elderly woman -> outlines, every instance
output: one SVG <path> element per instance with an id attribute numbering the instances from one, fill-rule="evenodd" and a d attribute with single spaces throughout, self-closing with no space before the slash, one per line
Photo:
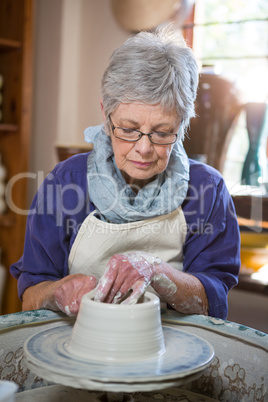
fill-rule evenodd
<path id="1" fill-rule="evenodd" d="M 227 293 L 237 282 L 240 263 L 239 254 L 239 230 L 232 202 L 221 175 L 209 166 L 189 160 L 182 146 L 184 133 L 194 112 L 194 104 L 198 82 L 198 69 L 194 56 L 179 34 L 160 30 L 155 33 L 140 33 L 130 38 L 113 53 L 102 80 L 102 92 L 101 107 L 104 119 L 103 126 L 88 128 L 85 132 L 87 140 L 94 143 L 94 150 L 90 153 L 76 155 L 58 164 L 45 180 L 34 199 L 27 222 L 24 253 L 21 259 L 11 266 L 11 273 L 18 281 L 19 297 L 23 300 L 23 310 L 45 308 L 64 311 L 67 315 L 77 315 L 82 295 L 95 288 L 95 301 L 111 303 L 135 303 L 147 289 L 157 293 L 169 307 L 186 314 L 202 314 L 227 318 Z"/>

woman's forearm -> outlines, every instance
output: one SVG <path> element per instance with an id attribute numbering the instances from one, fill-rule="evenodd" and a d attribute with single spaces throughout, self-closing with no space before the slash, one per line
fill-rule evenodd
<path id="1" fill-rule="evenodd" d="M 59 309 L 56 304 L 54 294 L 55 289 L 58 285 L 58 281 L 44 281 L 28 288 L 27 288 L 23 294 L 22 301 L 22 307 L 23 311 L 39 309 L 44 308 L 53 310 L 58 311 Z"/>
<path id="2" fill-rule="evenodd" d="M 208 309 L 209 309 L 207 296 L 203 286 L 199 279 L 192 275 L 176 270 L 168 264 L 162 261 L 159 267 L 155 269 L 158 274 L 154 275 L 154 279 L 151 284 L 155 291 L 160 295 L 162 299 L 178 311 L 185 314 L 201 314 L 208 315 Z"/>

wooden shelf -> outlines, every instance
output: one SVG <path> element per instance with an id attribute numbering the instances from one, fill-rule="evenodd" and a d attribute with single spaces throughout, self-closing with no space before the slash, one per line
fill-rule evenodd
<path id="1" fill-rule="evenodd" d="M 233 195 L 232 197 L 240 226 L 251 227 L 257 227 L 265 229 L 268 229 L 268 196 L 258 197 L 260 196 L 249 195 L 235 196 Z"/>
<path id="2" fill-rule="evenodd" d="M 56 144 L 56 148 L 57 154 L 59 161 L 63 161 L 71 156 L 75 155 L 79 153 L 83 153 L 88 152 L 93 150 L 93 144 L 91 143 L 89 143 L 85 145 L 76 144 L 78 145 L 71 145 Z"/>
<path id="3" fill-rule="evenodd" d="M 18 125 L 12 124 L 0 123 L 0 132 L 14 132 L 18 131 Z"/>
<path id="4" fill-rule="evenodd" d="M 33 37 L 34 0 L 0 0 L 0 72 L 4 79 L 2 90 L 3 94 L 3 102 L 1 106 L 3 117 L 0 123 L 0 147 L 1 161 L 7 172 L 7 182 L 15 178 L 16 183 L 12 188 L 12 201 L 14 205 L 27 205 L 27 182 L 19 178 L 20 173 L 28 171 L 29 154 L 31 131 L 31 111 L 32 81 Z M 2 314 L 8 314 L 21 310 L 21 303 L 18 298 L 16 280 L 10 275 L 9 270 L 10 265 L 19 259 L 23 252 L 24 239 L 26 222 L 26 216 L 14 210 L 9 209 L 0 216 L 0 236 L 1 262 L 7 271 L 3 297 L 0 301 Z"/>
<path id="5" fill-rule="evenodd" d="M 240 273 L 238 285 L 237 284 L 236 289 L 252 292 L 259 294 L 262 294 L 268 296 L 268 287 L 267 283 L 261 280 L 253 279 L 251 275 L 247 274 Z"/>
<path id="6" fill-rule="evenodd" d="M 21 49 L 22 47 L 22 46 L 21 42 L 7 39 L 1 38 L 0 39 L 0 50 L 8 50 Z"/>

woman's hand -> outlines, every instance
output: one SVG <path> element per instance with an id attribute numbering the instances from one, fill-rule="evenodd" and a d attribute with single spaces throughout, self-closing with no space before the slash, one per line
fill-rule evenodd
<path id="1" fill-rule="evenodd" d="M 134 252 L 126 254 L 118 254 L 113 256 L 109 261 L 106 269 L 96 289 L 95 298 L 96 301 L 111 303 L 135 304 L 139 298 L 143 295 L 149 285 L 159 277 L 159 266 L 161 260 L 152 256 L 151 254 L 140 252 Z M 170 284 L 168 278 L 166 278 L 166 284 Z"/>
<path id="2" fill-rule="evenodd" d="M 95 277 L 82 274 L 77 274 L 73 275 L 69 275 L 58 281 L 45 281 L 31 287 L 27 288 L 23 295 L 23 310 L 39 309 L 41 308 L 50 309 L 54 311 L 61 311 L 70 316 L 76 316 L 78 313 L 82 297 L 96 287 L 97 283 L 97 279 Z"/>
<path id="3" fill-rule="evenodd" d="M 96 287 L 97 283 L 97 279 L 93 276 L 79 275 L 80 276 L 72 275 L 66 276 L 66 280 L 57 287 L 54 292 L 55 303 L 58 307 L 58 308 L 69 316 L 77 316 L 80 306 L 82 297 Z"/>

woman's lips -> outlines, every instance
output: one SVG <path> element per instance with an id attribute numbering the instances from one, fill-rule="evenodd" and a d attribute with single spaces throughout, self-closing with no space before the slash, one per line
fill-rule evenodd
<path id="1" fill-rule="evenodd" d="M 145 168 L 151 166 L 153 162 L 143 162 L 135 161 L 131 161 L 134 165 L 140 168 Z"/>

